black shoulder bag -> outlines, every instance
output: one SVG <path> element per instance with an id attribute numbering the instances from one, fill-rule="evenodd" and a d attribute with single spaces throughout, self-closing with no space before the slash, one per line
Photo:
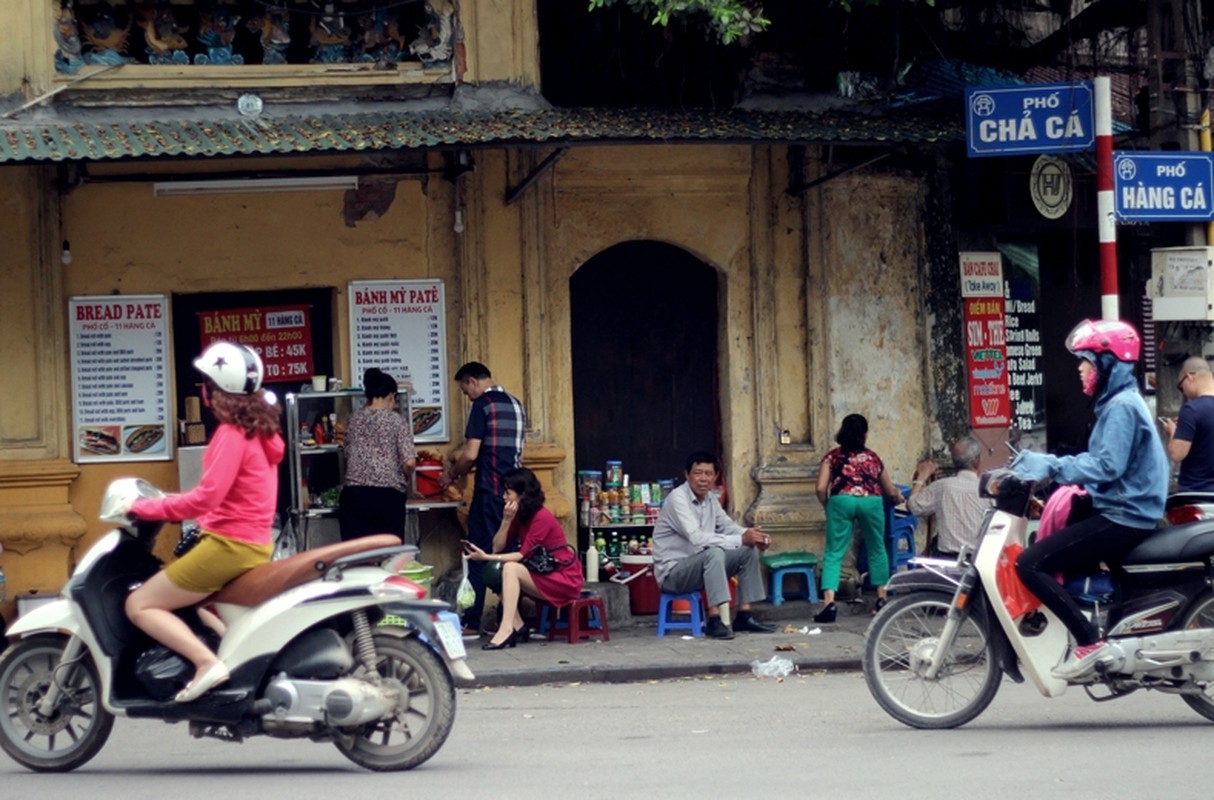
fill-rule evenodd
<path id="1" fill-rule="evenodd" d="M 567 560 L 559 560 L 555 554 L 558 550 L 566 549 L 573 551 L 572 545 L 564 544 L 550 550 L 542 544 L 534 547 L 524 556 L 522 562 L 529 571 L 539 574 L 548 574 L 575 562 L 573 556 Z"/>

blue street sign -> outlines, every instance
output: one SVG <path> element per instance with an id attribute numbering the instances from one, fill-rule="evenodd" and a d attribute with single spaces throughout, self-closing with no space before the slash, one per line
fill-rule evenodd
<path id="1" fill-rule="evenodd" d="M 1214 185 L 1214 156 L 1206 152 L 1170 152 L 1116 152 L 1113 159 L 1115 210 L 1117 218 L 1123 220 L 1190 221 L 1211 221 L 1214 217 L 1210 193 Z"/>
<path id="2" fill-rule="evenodd" d="M 1060 84 L 1041 84 L 996 88 L 967 87 L 966 92 L 968 155 L 974 157 L 1093 150 L 1095 142 L 1094 117 L 1094 94 L 1091 81 Z"/>

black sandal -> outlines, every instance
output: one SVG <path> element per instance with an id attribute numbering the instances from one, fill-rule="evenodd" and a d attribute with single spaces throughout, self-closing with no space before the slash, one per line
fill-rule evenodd
<path id="1" fill-rule="evenodd" d="M 871 613 L 875 616 L 877 614 L 885 607 L 887 603 L 887 599 L 878 597 L 875 602 Z"/>
<path id="2" fill-rule="evenodd" d="M 835 623 L 837 616 L 837 608 L 836 603 L 832 602 L 825 606 L 813 617 L 813 621 L 817 623 Z"/>

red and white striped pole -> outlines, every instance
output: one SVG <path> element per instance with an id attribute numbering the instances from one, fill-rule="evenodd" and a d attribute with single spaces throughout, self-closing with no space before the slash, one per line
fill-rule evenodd
<path id="1" fill-rule="evenodd" d="M 1107 320 L 1119 319 L 1118 282 L 1118 273 L 1115 216 L 1111 98 L 1111 86 L 1109 77 L 1095 77 L 1094 82 L 1094 101 L 1096 153 L 1096 175 L 1098 228 L 1100 252 L 1102 317 Z"/>

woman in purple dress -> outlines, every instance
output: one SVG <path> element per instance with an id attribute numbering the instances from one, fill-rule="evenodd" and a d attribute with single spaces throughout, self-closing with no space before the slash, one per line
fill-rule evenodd
<path id="1" fill-rule="evenodd" d="M 545 496 L 537 478 L 528 468 L 518 468 L 507 473 L 503 478 L 505 508 L 502 522 L 492 541 L 492 554 L 469 541 L 463 541 L 464 550 L 470 560 L 502 563 L 502 622 L 492 640 L 481 647 L 486 650 L 496 650 L 514 646 L 530 634 L 518 609 L 521 594 L 544 600 L 556 607 L 568 604 L 580 596 L 584 580 L 581 565 L 575 550 L 567 542 L 563 528 L 551 512 L 543 507 Z M 522 561 L 537 545 L 544 545 L 558 561 L 557 570 L 544 574 L 532 572 Z M 511 547 L 516 541 L 519 545 L 517 549 Z"/>

